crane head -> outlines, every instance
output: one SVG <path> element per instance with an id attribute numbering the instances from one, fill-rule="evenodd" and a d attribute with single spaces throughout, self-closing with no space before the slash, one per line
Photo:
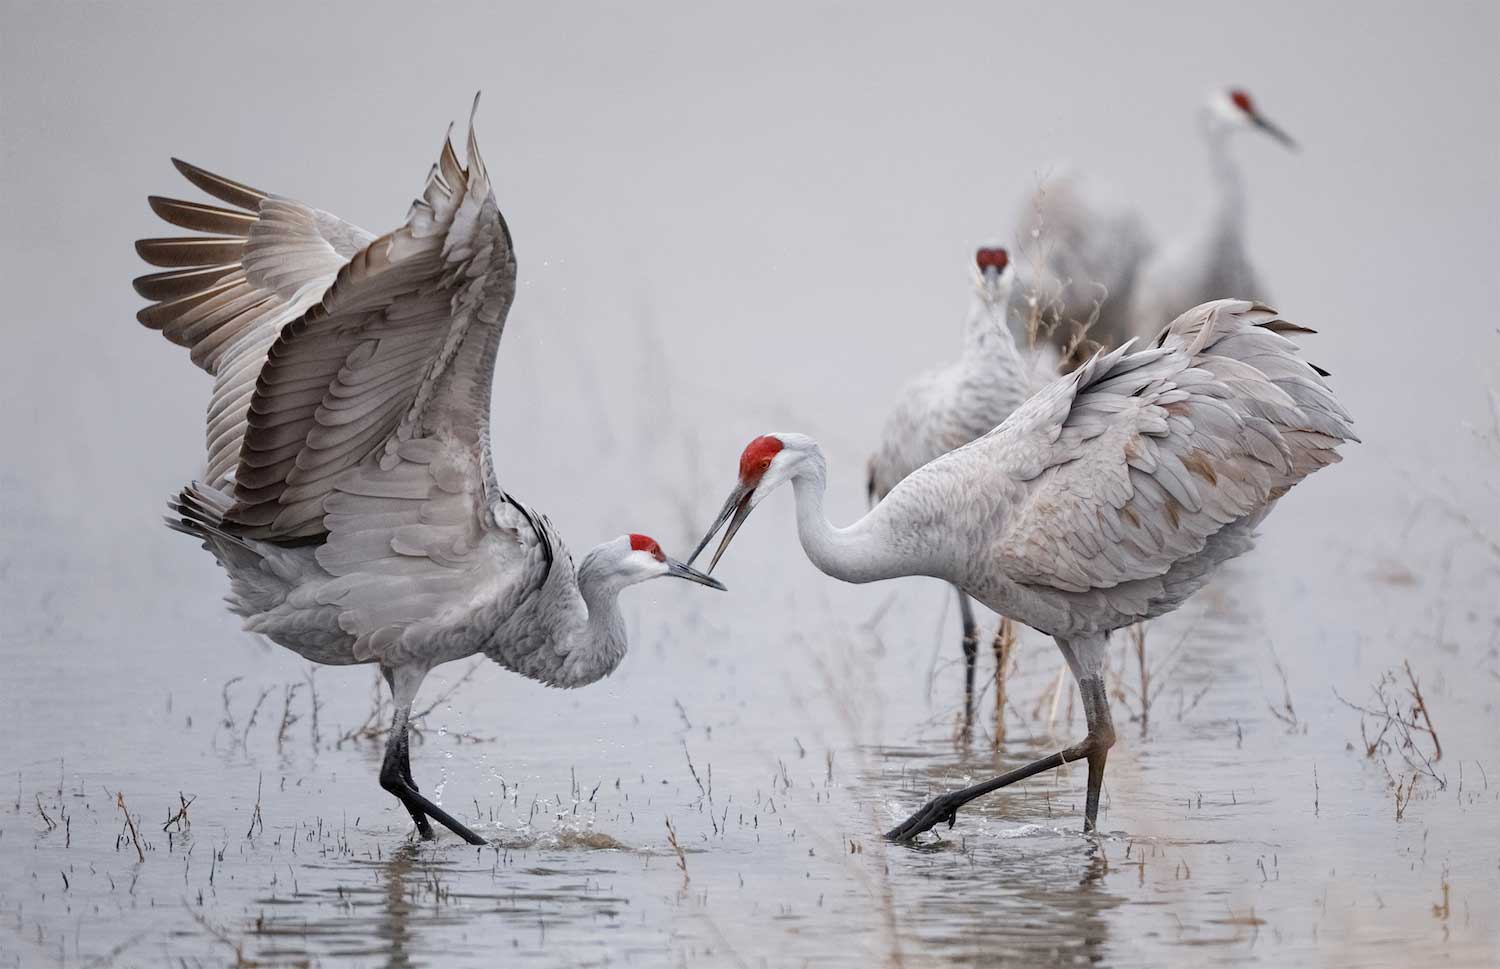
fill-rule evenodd
<path id="1" fill-rule="evenodd" d="M 758 436 L 746 446 L 740 457 L 738 481 L 714 522 L 688 560 L 690 565 L 722 527 L 727 527 L 708 569 L 711 573 L 733 538 L 756 505 L 773 491 L 792 478 L 804 460 L 817 452 L 816 444 L 804 435 L 789 433 L 776 433 Z"/>
<path id="2" fill-rule="evenodd" d="M 1258 130 L 1270 136 L 1288 148 L 1295 150 L 1297 146 L 1294 140 L 1261 113 L 1249 93 L 1241 88 L 1231 88 L 1215 93 L 1209 104 L 1210 116 L 1225 127 Z"/>
<path id="3" fill-rule="evenodd" d="M 726 587 L 717 580 L 667 556 L 658 543 L 650 537 L 642 534 L 633 533 L 602 544 L 589 553 L 579 571 L 581 576 L 587 573 L 607 581 L 612 580 L 616 586 L 633 584 L 661 577 L 669 577 L 681 579 L 724 591 Z"/>
<path id="4" fill-rule="evenodd" d="M 982 245 L 977 249 L 974 261 L 975 285 L 981 296 L 991 303 L 1008 303 L 1009 295 L 1008 289 L 1010 277 L 1009 256 L 1005 248 L 994 245 Z"/>

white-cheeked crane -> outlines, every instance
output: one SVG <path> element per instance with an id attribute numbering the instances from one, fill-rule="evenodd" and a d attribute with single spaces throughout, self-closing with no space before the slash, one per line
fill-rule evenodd
<path id="1" fill-rule="evenodd" d="M 974 290 L 964 326 L 960 356 L 942 367 L 919 374 L 902 388 L 883 428 L 879 448 L 869 460 L 867 492 L 871 505 L 880 501 L 907 475 L 947 452 L 980 437 L 1000 423 L 1033 392 L 1056 375 L 1056 357 L 1047 346 L 1038 353 L 1022 352 L 1008 325 L 1007 318 L 1015 274 L 1005 248 L 985 246 L 978 249 L 973 262 Z M 972 725 L 975 671 L 978 651 L 978 628 L 969 598 L 958 589 L 964 664 L 964 730 Z"/>
<path id="2" fill-rule="evenodd" d="M 1206 583 L 1219 564 L 1250 549 L 1255 529 L 1285 492 L 1313 471 L 1339 460 L 1338 445 L 1355 439 L 1348 414 L 1287 334 L 1309 332 L 1252 301 L 1220 300 L 1184 312 L 1143 349 L 1129 345 L 1095 357 L 1038 392 L 989 433 L 912 472 L 859 521 L 839 529 L 822 513 L 827 470 L 819 445 L 800 433 L 773 433 L 756 438 L 742 451 L 737 484 L 693 558 L 727 525 L 713 560 L 715 565 L 753 508 L 785 483 L 794 487 L 800 543 L 811 561 L 829 576 L 856 583 L 921 574 L 949 582 L 996 612 L 1053 636 L 1080 688 L 1089 732 L 1080 743 L 980 784 L 937 797 L 887 834 L 905 841 L 943 821 L 952 824 L 961 805 L 987 793 L 1075 759 L 1088 761 L 1085 830 L 1094 829 L 1106 757 L 1115 737 L 1103 677 L 1109 632 L 1169 612 Z"/>
<path id="3" fill-rule="evenodd" d="M 576 568 L 551 522 L 500 487 L 488 432 L 493 365 L 517 279 L 512 240 L 478 151 L 471 119 L 465 167 L 447 140 L 403 226 L 378 238 L 321 210 L 173 161 L 188 181 L 230 207 L 152 197 L 149 204 L 164 221 L 208 235 L 141 240 L 137 252 L 165 271 L 137 278 L 134 288 L 153 303 L 138 314 L 141 322 L 191 350 L 192 361 L 214 376 L 204 474 L 172 499 L 167 524 L 204 542 L 231 578 L 230 607 L 250 629 L 322 665 L 378 664 L 393 693 L 395 715 L 380 773 L 380 785 L 401 800 L 423 837 L 432 837 L 431 818 L 475 845 L 485 841 L 420 793 L 410 771 L 407 719 L 426 672 L 440 664 L 481 652 L 508 669 L 555 687 L 582 687 L 614 672 L 628 648 L 617 596 L 626 586 L 666 575 L 722 589 L 720 583 L 670 558 L 646 535 L 626 535 L 593 548 Z"/>

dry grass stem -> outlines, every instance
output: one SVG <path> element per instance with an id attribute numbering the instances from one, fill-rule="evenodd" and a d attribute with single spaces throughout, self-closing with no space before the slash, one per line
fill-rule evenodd
<path id="1" fill-rule="evenodd" d="M 116 792 L 116 804 L 124 815 L 126 824 L 131 834 L 131 840 L 137 852 L 139 861 L 144 863 L 144 855 L 142 845 L 134 821 L 127 808 L 122 792 Z"/>
<path id="2" fill-rule="evenodd" d="M 684 888 L 690 880 L 687 867 L 685 853 L 679 842 L 670 816 L 666 820 L 666 828 L 668 835 L 668 842 L 675 853 L 677 860 L 677 866 L 682 873 Z"/>
<path id="3" fill-rule="evenodd" d="M 1012 659 L 1017 643 L 1016 631 L 1013 623 L 1008 618 L 1002 617 L 992 644 L 995 660 L 994 686 L 995 690 L 995 720 L 992 746 L 997 749 L 1006 739 L 1005 713 L 1007 698 L 1007 685 Z"/>

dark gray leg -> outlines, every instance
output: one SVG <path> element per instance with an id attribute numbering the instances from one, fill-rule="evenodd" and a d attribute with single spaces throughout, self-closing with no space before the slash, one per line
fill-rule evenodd
<path id="1" fill-rule="evenodd" d="M 385 759 L 391 760 L 391 744 L 398 732 L 396 724 L 402 724 L 399 741 L 395 743 L 396 758 L 395 767 L 400 776 L 413 791 L 419 790 L 411 774 L 409 755 L 409 728 L 405 725 L 409 718 L 409 712 L 404 716 L 398 708 L 395 716 Z M 425 840 L 432 840 L 434 836 L 426 815 L 421 811 L 420 807 L 403 799 L 403 804 L 411 814 L 421 837 Z M 382 666 L 382 673 L 391 691 L 394 705 L 396 699 L 397 689 L 394 670 Z M 387 766 L 383 761 L 382 768 L 382 776 L 386 772 Z M 381 786 L 385 787 L 384 779 Z"/>
<path id="2" fill-rule="evenodd" d="M 416 785 L 409 780 L 408 754 L 409 748 L 408 728 L 403 718 L 398 715 L 397 722 L 393 724 L 380 774 L 380 782 L 382 787 L 400 799 L 414 820 L 420 837 L 425 840 L 432 840 L 435 836 L 429 821 L 420 804 L 407 795 L 417 793 Z"/>
<path id="3" fill-rule="evenodd" d="M 965 682 L 963 733 L 967 737 L 972 730 L 974 692 L 978 647 L 978 628 L 969 598 L 962 590 L 954 587 L 958 596 L 963 634 L 962 645 L 965 667 Z"/>
<path id="4" fill-rule="evenodd" d="M 1085 832 L 1095 831 L 1101 789 L 1107 755 L 1115 740 L 1115 734 L 1108 706 L 1106 689 L 1102 677 L 1091 677 L 1080 682 L 1080 689 L 1089 730 L 1089 750 L 1087 754 L 1088 770 L 1086 804 L 1084 828 Z"/>
<path id="5" fill-rule="evenodd" d="M 395 715 L 380 773 L 380 785 L 400 800 L 411 815 L 422 838 L 432 839 L 434 834 L 428 818 L 435 820 L 472 845 L 486 845 L 486 841 L 420 794 L 410 775 L 408 723 L 411 705 L 425 671 L 400 669 L 384 671 L 393 691 Z"/>
<path id="6" fill-rule="evenodd" d="M 1106 754 L 1115 739 L 1102 676 L 1092 672 L 1078 681 L 1089 729 L 1087 737 L 1080 743 L 984 782 L 935 798 L 901 824 L 887 833 L 885 838 L 895 841 L 907 841 L 943 822 L 953 827 L 958 809 L 976 798 L 1066 763 L 1087 759 L 1089 766 L 1088 798 L 1086 802 L 1085 831 L 1094 830 Z"/>

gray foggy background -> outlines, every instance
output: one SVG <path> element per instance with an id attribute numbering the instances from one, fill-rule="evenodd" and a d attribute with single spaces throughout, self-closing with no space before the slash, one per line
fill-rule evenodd
<path id="1" fill-rule="evenodd" d="M 1353 693 L 1409 656 L 1443 704 L 1450 760 L 1495 767 L 1495 563 L 1497 451 L 1486 452 L 1500 379 L 1500 82 L 1496 4 L 967 4 L 920 11 L 913 4 L 571 5 L 0 3 L 0 416 L 0 765 L 16 775 L 15 815 L 0 815 L 0 867 L 26 866 L 37 885 L 77 859 L 31 837 L 34 791 L 128 789 L 151 813 L 196 789 L 237 846 L 261 776 L 284 778 L 266 826 L 365 812 L 364 855 L 399 842 L 406 822 L 373 783 L 373 754 L 314 748 L 310 760 L 208 743 L 225 679 L 244 674 L 239 716 L 258 685 L 301 679 L 305 664 L 240 632 L 219 603 L 227 583 L 204 552 L 159 524 L 166 496 L 199 471 L 208 380 L 184 353 L 134 322 L 135 238 L 173 233 L 147 210 L 147 194 L 201 198 L 168 164 L 172 155 L 383 232 L 401 223 L 452 120 L 461 128 L 478 89 L 480 144 L 518 248 L 521 282 L 496 369 L 494 437 L 501 484 L 556 521 L 575 554 L 621 531 L 646 531 L 681 556 L 718 508 L 744 442 L 769 429 L 810 432 L 829 452 L 831 517 L 842 524 L 864 509 L 864 466 L 897 385 L 955 352 L 975 243 L 1006 238 L 1025 196 L 1052 172 L 1077 169 L 1140 209 L 1163 242 L 1196 223 L 1210 192 L 1194 111 L 1214 87 L 1243 85 L 1302 150 L 1246 134 L 1233 146 L 1247 177 L 1251 251 L 1278 309 L 1321 332 L 1303 342 L 1355 418 L 1363 443 L 1287 498 L 1225 597 L 1203 597 L 1224 627 L 1197 654 L 1215 691 L 1175 739 L 1219 742 L 1224 762 L 1143 741 L 1111 756 L 1112 825 L 1166 838 L 1196 785 L 1226 806 L 1193 834 L 1224 851 L 1165 845 L 1206 872 L 1165 910 L 1132 910 L 1119 862 L 1067 929 L 1124 964 L 1200 963 L 1193 948 L 1164 956 L 1135 931 L 1151 917 L 1164 936 L 1225 917 L 1218 896 L 1261 881 L 1279 848 L 1286 895 L 1231 898 L 1270 920 L 1259 958 L 1297 964 L 1385 952 L 1395 965 L 1427 959 L 1384 943 L 1451 928 L 1428 911 L 1454 882 L 1454 935 L 1474 965 L 1495 953 L 1496 862 L 1494 780 L 1477 811 L 1444 794 L 1426 869 L 1425 828 L 1391 829 L 1387 782 L 1345 748 L 1358 726 L 1328 688 Z M 820 703 L 812 667 L 893 595 L 885 648 L 839 671 L 885 718 L 869 741 L 943 737 L 956 673 L 920 688 L 936 651 L 953 652 L 951 602 L 934 582 L 851 589 L 822 578 L 793 545 L 790 498 L 767 503 L 725 564 L 731 594 L 713 599 L 651 585 L 626 598 L 635 646 L 618 674 L 593 690 L 560 695 L 487 667 L 443 723 L 502 740 L 456 749 L 454 802 L 497 797 L 499 775 L 548 793 L 622 773 L 693 795 L 677 728 L 705 755 L 704 721 L 734 723 L 715 733 L 720 785 L 755 803 L 777 757 L 795 761 L 789 725 Z M 1009 868 L 1022 840 L 976 843 L 1005 874 L 976 912 L 954 914 L 945 856 L 895 860 L 896 898 L 914 901 L 898 935 L 955 939 L 1037 921 L 1079 882 L 1066 841 Z M 650 954 L 729 936 L 734 947 L 852 958 L 839 933 L 724 915 L 713 933 L 681 914 L 669 857 L 635 883 L 628 925 L 674 932 L 637 941 Z M 71 965 L 108 952 L 134 917 L 71 939 L 83 902 L 37 902 L 0 885 L 0 950 Z M 718 900 L 744 889 L 803 913 L 824 909 L 803 842 L 783 854 L 706 848 L 688 864 Z M 146 862 L 146 886 L 177 943 L 207 938 L 181 911 L 189 880 Z M 369 682 L 365 670 L 320 674 L 328 722 L 359 722 Z M 1289 739 L 1265 708 L 1280 692 L 1264 643 L 1277 641 L 1306 727 Z M 541 964 L 616 944 L 589 922 L 528 951 Z M 217 925 L 246 925 L 265 907 L 221 884 Z M 879 935 L 861 895 L 843 909 L 829 886 L 832 927 Z M 111 800 L 75 832 L 79 844 L 109 844 L 119 823 Z M 660 804 L 638 828 L 616 819 L 608 830 L 632 846 L 661 837 Z M 435 738 L 413 760 L 439 794 L 450 775 Z M 1025 702 L 1044 690 L 1057 660 L 1043 643 L 1028 667 Z M 288 868 L 264 843 L 239 850 L 268 879 Z M 1327 917 L 1333 869 L 1355 914 Z M 549 865 L 634 869 L 576 851 Z M 1226 789 L 1238 777 L 1261 783 L 1257 802 Z M 107 918 L 118 901 L 113 882 L 97 890 Z M 1030 904 L 996 920 L 1012 890 Z M 1382 904 L 1354 893 L 1380 880 Z M 370 868 L 399 886 L 407 871 Z"/>
<path id="2" fill-rule="evenodd" d="M 875 438 L 891 390 L 917 366 L 947 357 L 966 301 L 967 259 L 976 240 L 1004 237 L 1027 190 L 1065 164 L 1097 176 L 1143 210 L 1161 237 L 1190 224 L 1209 189 L 1192 112 L 1213 86 L 1241 83 L 1304 147 L 1298 155 L 1251 136 L 1236 146 L 1248 177 L 1253 251 L 1283 311 L 1325 332 L 1316 349 L 1330 370 L 1360 377 L 1338 386 L 1368 440 L 1357 462 L 1410 462 L 1415 471 L 1450 460 L 1431 429 L 1480 412 L 1494 372 L 1500 81 L 1489 54 L 1500 22 L 1492 5 L 1182 5 L 1145 12 L 1122 5 L 979 4 L 911 17 L 850 4 L 658 9 L 506 6 L 6 4 L 3 70 L 4 392 L 7 493 L 67 524 L 127 582 L 184 564 L 198 590 L 214 581 L 181 540 L 145 525 L 198 461 L 206 383 L 177 352 L 133 323 L 134 238 L 162 230 L 143 202 L 147 193 L 194 195 L 166 162 L 174 154 L 268 190 L 301 198 L 378 232 L 400 224 L 451 119 L 462 121 L 478 88 L 482 142 L 518 246 L 522 280 L 500 360 L 495 408 L 505 484 L 545 508 L 581 546 L 601 505 L 619 530 L 654 528 L 674 548 L 692 537 L 630 514 L 638 493 L 660 486 L 650 462 L 680 455 L 624 453 L 597 417 L 670 408 L 722 470 L 742 440 L 769 427 L 803 428 L 855 456 Z M 1308 486 L 1358 490 L 1353 472 Z M 1404 325 L 1370 332 L 1377 317 Z"/>

